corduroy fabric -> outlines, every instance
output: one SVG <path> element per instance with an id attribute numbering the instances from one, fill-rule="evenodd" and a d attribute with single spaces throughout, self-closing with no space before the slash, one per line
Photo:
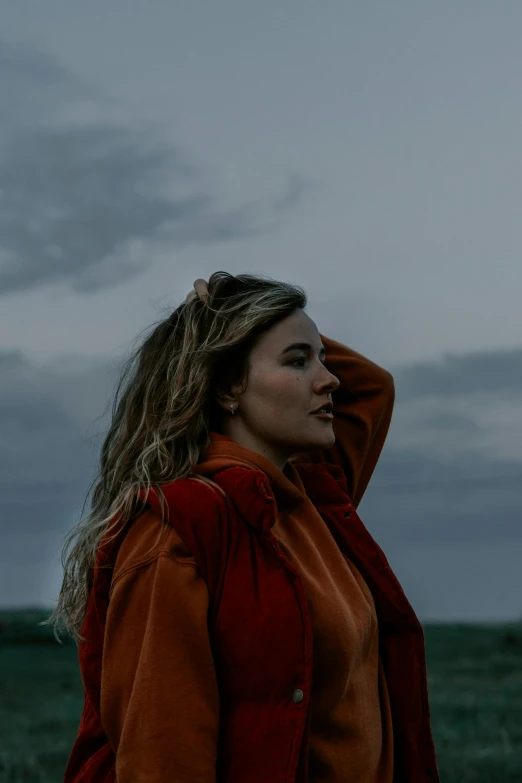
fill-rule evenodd
<path id="1" fill-rule="evenodd" d="M 394 397 L 392 376 L 360 355 L 322 335 L 328 367 L 342 382 L 334 397 L 336 443 L 330 451 L 301 455 L 282 471 L 214 432 L 210 448 L 190 478 L 165 485 L 169 524 L 166 537 L 146 556 L 161 524 L 159 501 L 154 491 L 148 495 L 148 511 L 128 524 L 117 540 L 100 548 L 98 562 L 111 568 L 96 571 L 82 633 L 89 641 L 78 650 L 86 698 L 77 738 L 66 769 L 65 783 L 217 782 L 230 783 L 310 783 L 354 778 L 354 770 L 365 769 L 374 783 L 431 783 L 439 780 L 430 725 L 423 629 L 384 555 L 355 511 L 370 479 L 389 428 Z M 372 654 L 378 700 L 366 701 L 375 712 L 358 721 L 353 701 L 338 699 L 330 711 L 323 698 L 336 692 L 336 683 L 354 698 L 356 656 L 369 665 Z M 352 622 L 351 648 L 318 620 L 314 613 L 332 606 L 325 590 L 322 605 L 317 600 L 329 577 L 338 594 L 336 609 L 347 626 Z M 382 720 L 381 748 L 363 758 L 365 736 L 359 745 L 342 742 L 342 730 L 376 731 L 378 703 Z M 314 666 L 314 646 L 317 662 L 329 663 L 321 685 L 321 669 Z M 354 613 L 359 612 L 360 626 L 353 628 Z"/>

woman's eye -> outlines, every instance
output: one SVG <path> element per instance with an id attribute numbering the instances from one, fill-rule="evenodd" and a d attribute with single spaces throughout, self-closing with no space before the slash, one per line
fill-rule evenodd
<path id="1" fill-rule="evenodd" d="M 298 362 L 306 362 L 306 358 L 304 357 L 300 357 L 302 358 L 299 358 L 290 362 L 290 365 L 294 365 Z M 326 366 L 325 362 L 326 360 L 320 363 L 324 365 L 322 366 Z M 304 365 L 299 365 L 302 366 Z"/>

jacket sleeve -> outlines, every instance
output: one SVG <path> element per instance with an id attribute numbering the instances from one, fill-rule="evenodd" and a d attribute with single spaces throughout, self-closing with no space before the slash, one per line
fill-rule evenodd
<path id="1" fill-rule="evenodd" d="M 101 682 L 101 717 L 103 727 L 116 757 L 116 778 L 119 783 L 215 783 L 219 721 L 219 698 L 217 681 L 207 628 L 208 594 L 206 585 L 195 566 L 177 561 L 173 555 L 163 551 L 153 559 L 123 572 L 112 585 L 105 630 Z"/>
<path id="2" fill-rule="evenodd" d="M 336 442 L 330 449 L 320 451 L 313 461 L 334 463 L 342 468 L 347 478 L 348 493 L 355 508 L 359 505 L 378 461 L 390 426 L 395 397 L 394 377 L 387 371 L 353 350 L 320 334 L 326 350 L 326 366 L 340 381 L 339 387 L 332 395 L 335 416 L 333 426 Z"/>

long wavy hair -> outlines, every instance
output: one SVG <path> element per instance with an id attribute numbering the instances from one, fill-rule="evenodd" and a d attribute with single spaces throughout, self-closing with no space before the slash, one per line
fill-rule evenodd
<path id="1" fill-rule="evenodd" d="M 307 305 L 307 296 L 303 288 L 266 277 L 245 274 L 236 276 L 221 271 L 210 275 L 207 305 L 197 297 L 178 306 L 167 318 L 153 324 L 153 330 L 126 361 L 120 374 L 112 407 L 112 421 L 102 446 L 99 469 L 88 490 L 84 506 L 94 484 L 90 513 L 67 534 L 62 552 L 63 580 L 56 608 L 40 625 L 54 624 L 54 637 L 62 644 L 57 628 L 62 625 L 78 644 L 87 640 L 80 633 L 87 606 L 100 542 L 113 540 L 132 517 L 140 513 L 138 494 L 141 489 L 156 488 L 164 510 L 166 504 L 161 485 L 187 477 L 211 444 L 210 431 L 219 432 L 223 413 L 216 400 L 217 394 L 230 391 L 234 385 L 245 389 L 248 382 L 251 351 L 261 335 L 280 321 Z M 75 544 L 68 555 L 67 550 L 75 538 Z M 111 537 L 106 536 L 110 529 L 115 531 Z"/>

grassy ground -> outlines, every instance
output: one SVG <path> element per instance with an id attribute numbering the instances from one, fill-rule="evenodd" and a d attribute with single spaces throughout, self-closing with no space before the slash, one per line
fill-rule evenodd
<path id="1" fill-rule="evenodd" d="M 425 625 L 425 632 L 432 727 L 442 783 L 522 783 L 522 623 L 498 627 L 474 626 Z M 83 704 L 83 688 L 78 666 L 76 645 L 63 634 L 63 646 L 55 641 L 50 628 L 34 625 L 46 615 L 39 612 L 0 612 L 0 783 L 58 783 L 63 780 L 64 769 L 77 732 Z"/>

